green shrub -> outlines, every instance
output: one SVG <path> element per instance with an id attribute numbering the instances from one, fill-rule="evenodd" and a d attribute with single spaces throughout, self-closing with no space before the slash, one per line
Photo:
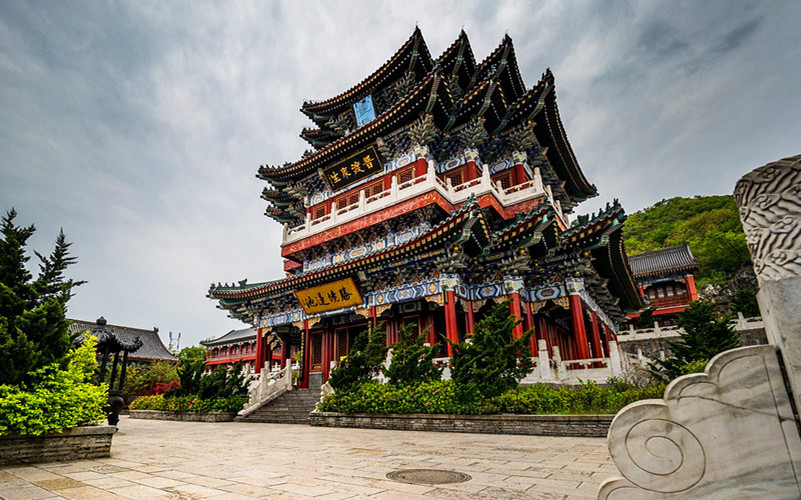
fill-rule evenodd
<path id="1" fill-rule="evenodd" d="M 0 435 L 16 433 L 34 435 L 57 432 L 72 427 L 97 423 L 105 418 L 104 408 L 107 403 L 107 386 L 103 384 L 99 386 L 89 383 L 96 367 L 95 340 L 92 336 L 81 347 L 69 351 L 66 357 L 66 368 L 61 368 L 58 363 L 53 363 L 37 370 L 30 375 L 32 389 L 27 391 L 18 386 L 0 385 Z"/>
<path id="2" fill-rule="evenodd" d="M 502 413 L 528 414 L 615 414 L 625 406 L 637 400 L 661 398 L 665 388 L 664 384 L 656 384 L 640 389 L 631 387 L 620 391 L 613 386 L 603 387 L 590 381 L 576 386 L 553 387 L 543 384 L 517 387 L 493 398 L 482 398 L 474 401 L 464 402 L 458 397 L 456 384 L 451 381 L 431 381 L 413 385 L 402 386 L 384 385 L 374 382 L 366 383 L 348 390 L 339 391 L 327 397 L 318 407 L 319 411 L 346 413 L 389 414 L 402 414 L 419 413 L 468 415 Z"/>
<path id="3" fill-rule="evenodd" d="M 130 408 L 134 410 L 150 410 L 169 411 L 179 413 L 186 413 L 190 412 L 199 413 L 204 413 L 212 411 L 228 412 L 232 413 L 240 411 L 247 401 L 247 397 L 237 396 L 215 398 L 213 399 L 203 399 L 196 396 L 188 396 L 166 397 L 162 394 L 157 395 L 139 397 L 131 403 Z"/>
<path id="4" fill-rule="evenodd" d="M 413 384 L 431 380 L 439 380 L 443 369 L 436 366 L 433 361 L 439 353 L 439 346 L 425 346 L 426 339 L 425 335 L 420 333 L 416 324 L 409 324 L 400 329 L 398 342 L 392 345 L 392 356 L 390 366 L 386 369 L 385 374 L 388 378 L 391 385 L 402 385 Z"/>
<path id="5" fill-rule="evenodd" d="M 368 382 L 379 372 L 386 357 L 387 350 L 386 343 L 386 336 L 383 323 L 377 327 L 366 330 L 358 334 L 347 357 L 341 361 L 337 367 L 332 370 L 329 379 L 330 385 L 337 391 L 358 386 Z"/>
<path id="6" fill-rule="evenodd" d="M 474 334 L 468 336 L 469 341 L 461 343 L 451 343 L 453 351 L 451 373 L 451 377 L 456 386 L 457 396 L 463 401 L 477 402 L 485 398 L 491 398 L 517 386 L 520 380 L 526 376 L 533 368 L 530 359 L 529 340 L 534 330 L 527 331 L 520 339 L 513 339 L 513 330 L 521 321 L 510 314 L 510 301 L 505 301 L 495 307 L 489 315 L 475 325 Z"/>

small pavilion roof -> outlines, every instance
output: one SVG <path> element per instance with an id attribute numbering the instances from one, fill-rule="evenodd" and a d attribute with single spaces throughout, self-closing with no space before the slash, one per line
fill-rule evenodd
<path id="1" fill-rule="evenodd" d="M 697 270 L 699 266 L 687 243 L 653 251 L 632 255 L 627 258 L 635 278 L 668 274 L 685 271 L 690 272 Z"/>
<path id="2" fill-rule="evenodd" d="M 157 328 L 149 330 L 117 325 L 107 324 L 105 326 L 106 330 L 114 333 L 119 340 L 125 343 L 132 343 L 137 336 L 143 343 L 140 348 L 128 356 L 128 360 L 155 361 L 164 360 L 178 362 L 177 358 L 169 352 L 160 339 Z M 82 334 L 87 331 L 90 331 L 97 326 L 97 322 L 91 321 L 70 319 L 69 332 L 72 334 Z"/>

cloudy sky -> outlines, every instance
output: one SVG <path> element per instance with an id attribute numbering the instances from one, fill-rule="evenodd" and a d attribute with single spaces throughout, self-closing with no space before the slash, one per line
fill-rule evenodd
<path id="1" fill-rule="evenodd" d="M 254 177 L 259 164 L 295 161 L 308 146 L 297 134 L 311 122 L 297 111 L 304 99 L 324 99 L 345 90 L 375 70 L 408 38 L 417 22 L 435 58 L 465 29 L 479 60 L 493 50 L 507 31 L 514 41 L 524 81 L 532 87 L 548 66 L 554 71 L 560 109 L 570 141 L 588 178 L 599 187 L 600 196 L 581 205 L 580 212 L 589 212 L 615 197 L 631 213 L 667 197 L 730 193 L 739 176 L 767 162 L 799 153 L 801 139 L 801 1 L 598 2 L 354 1 L 212 2 L 30 2 L 0 1 L 0 211 L 15 207 L 23 224 L 35 223 L 38 230 L 31 247 L 47 253 L 62 226 L 80 262 L 71 269 L 72 277 L 88 280 L 68 306 L 70 317 L 92 320 L 103 314 L 110 323 L 145 328 L 159 327 L 166 344 L 167 332 L 182 332 L 182 347 L 242 326 L 204 297 L 211 282 L 264 281 L 281 277 L 280 226 L 262 215 L 266 204 L 258 197 L 264 184 Z"/>

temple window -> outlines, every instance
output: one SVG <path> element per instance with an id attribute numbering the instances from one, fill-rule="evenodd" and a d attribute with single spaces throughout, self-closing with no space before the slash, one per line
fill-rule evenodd
<path id="1" fill-rule="evenodd" d="M 492 180 L 493 184 L 500 182 L 502 189 L 507 189 L 512 186 L 512 171 L 507 171 L 496 175 L 492 176 Z"/>
<path id="2" fill-rule="evenodd" d="M 460 169 L 458 171 L 451 173 L 445 175 L 445 178 L 450 180 L 452 186 L 457 186 L 463 184 L 463 173 Z"/>
<path id="3" fill-rule="evenodd" d="M 326 214 L 326 209 L 327 207 L 323 204 L 322 206 L 316 207 L 313 210 L 312 215 L 312 219 L 317 219 L 325 216 Z"/>
<path id="4" fill-rule="evenodd" d="M 408 168 L 396 174 L 397 182 L 399 185 L 410 181 L 414 178 L 413 168 Z"/>

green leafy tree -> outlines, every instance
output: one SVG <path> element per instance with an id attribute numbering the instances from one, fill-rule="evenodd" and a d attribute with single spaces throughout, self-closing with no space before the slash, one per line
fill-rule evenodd
<path id="1" fill-rule="evenodd" d="M 505 301 L 494 308 L 489 315 L 475 325 L 475 333 L 468 336 L 468 341 L 461 343 L 451 343 L 453 351 L 451 373 L 451 378 L 456 386 L 457 396 L 464 401 L 475 401 L 481 398 L 491 398 L 517 386 L 520 380 L 533 370 L 530 360 L 529 340 L 534 330 L 527 331 L 520 339 L 513 339 L 513 330 L 520 322 L 510 314 L 509 301 Z"/>
<path id="2" fill-rule="evenodd" d="M 157 383 L 167 384 L 171 382 L 179 380 L 176 363 L 164 360 L 128 368 L 123 394 L 127 397 L 151 394 Z"/>
<path id="3" fill-rule="evenodd" d="M 360 333 L 355 339 L 348 356 L 340 362 L 338 366 L 332 370 L 329 379 L 330 385 L 336 390 L 351 389 L 371 380 L 375 374 L 379 373 L 387 353 L 385 329 L 383 323 L 375 328 L 370 328 Z"/>
<path id="4" fill-rule="evenodd" d="M 72 297 L 74 288 L 84 283 L 65 278 L 64 273 L 68 267 L 76 262 L 76 258 L 69 255 L 70 244 L 60 230 L 53 252 L 47 256 L 35 252 L 40 262 L 36 280 L 26 266 L 30 258 L 26 253 L 27 240 L 35 233 L 35 226 L 20 227 L 15 223 L 16 211 L 12 208 L 0 221 L 0 330 L 0 381 L 14 385 L 19 384 L 28 385 L 32 382 L 31 373 L 39 368 L 55 363 L 65 363 L 64 358 L 72 346 L 73 339 L 68 332 L 69 323 L 66 318 L 66 303 Z"/>
<path id="5" fill-rule="evenodd" d="M 755 292 L 753 290 L 743 289 L 739 289 L 733 295 L 731 301 L 731 306 L 732 312 L 740 312 L 747 318 L 761 316 Z"/>
<path id="6" fill-rule="evenodd" d="M 416 324 L 410 324 L 400 329 L 398 342 L 391 346 L 392 350 L 391 364 L 386 370 L 385 374 L 388 378 L 391 385 L 405 385 L 434 380 L 441 378 L 442 368 L 438 368 L 433 361 L 439 353 L 439 346 L 429 346 L 425 345 L 426 338 L 424 334 L 420 334 Z"/>
<path id="7" fill-rule="evenodd" d="M 737 347 L 739 343 L 739 336 L 729 324 L 730 317 L 719 317 L 716 313 L 712 304 L 702 301 L 695 301 L 684 311 L 678 315 L 678 326 L 684 329 L 679 341 L 668 341 L 673 356 L 664 360 L 657 360 L 651 365 L 651 370 L 657 377 L 668 380 L 675 378 L 680 375 L 691 372 L 697 367 L 705 366 L 705 362 L 721 352 Z"/>

